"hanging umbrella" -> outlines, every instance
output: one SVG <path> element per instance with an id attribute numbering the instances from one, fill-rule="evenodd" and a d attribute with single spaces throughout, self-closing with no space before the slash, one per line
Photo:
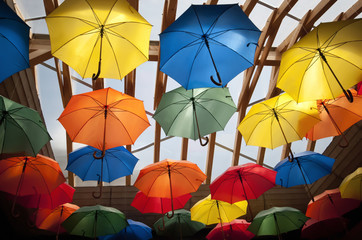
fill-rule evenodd
<path id="1" fill-rule="evenodd" d="M 349 198 L 356 199 L 362 201 L 362 183 L 361 185 L 362 179 L 362 167 L 359 167 L 352 173 L 345 177 L 339 187 L 340 193 L 342 198 Z"/>
<path id="2" fill-rule="evenodd" d="M 98 236 L 102 236 L 112 234 L 116 234 L 127 226 L 126 218 L 124 214 L 115 208 L 97 205 L 95 206 L 88 206 L 82 207 L 77 210 L 70 215 L 61 225 L 65 228 L 67 232 L 73 235 L 77 235 L 96 239 Z"/>
<path id="3" fill-rule="evenodd" d="M 135 240 L 148 240 L 153 238 L 152 231 L 152 229 L 148 226 L 141 222 L 130 220 L 132 219 L 127 219 L 127 221 L 128 225 L 118 233 L 113 235 L 101 236 L 97 239 L 102 240 L 120 240 L 124 239 Z"/>
<path id="4" fill-rule="evenodd" d="M 269 209 L 261 211 L 256 215 L 251 224 L 248 228 L 248 231 L 252 232 L 257 236 L 263 236 L 267 235 L 278 236 L 279 240 L 281 238 L 280 234 L 295 230 L 300 229 L 308 219 L 302 212 L 294 208 L 288 207 L 274 207 Z"/>
<path id="5" fill-rule="evenodd" d="M 174 211 L 174 215 L 170 218 L 166 218 L 164 224 L 164 228 L 160 227 L 163 225 L 163 218 L 158 219 L 153 226 L 158 236 L 163 236 L 171 237 L 174 239 L 178 238 L 182 239 L 184 237 L 190 237 L 205 227 L 203 223 L 196 221 L 192 221 L 190 211 L 183 209 L 179 209 Z"/>
<path id="6" fill-rule="evenodd" d="M 191 89 L 205 87 L 211 87 L 224 86 L 237 75 L 244 70 L 252 66 L 254 62 L 254 54 L 261 31 L 254 25 L 241 9 L 238 4 L 226 4 L 222 5 L 191 5 L 179 18 L 160 34 L 160 70 L 174 79 L 187 89 Z"/>
<path id="7" fill-rule="evenodd" d="M 0 64 L 1 68 L 0 73 L 0 82 L 1 82 L 15 73 L 30 67 L 29 62 L 29 32 L 30 28 L 4 1 L 0 1 Z"/>
<path id="8" fill-rule="evenodd" d="M 222 227 L 220 223 L 217 226 L 211 230 L 206 237 L 209 240 L 218 240 L 222 239 L 231 240 L 248 240 L 252 239 L 255 235 L 247 230 L 248 226 L 249 227 L 250 223 L 243 219 L 236 219 L 228 223 L 224 224 Z M 224 232 L 224 237 L 223 235 Z"/>
<path id="9" fill-rule="evenodd" d="M 356 90 L 357 88 L 357 93 L 358 95 L 362 95 L 362 81 L 360 81 L 357 85 Z"/>
<path id="10" fill-rule="evenodd" d="M 134 184 L 134 185 L 148 197 L 155 197 L 168 198 L 172 199 L 192 192 L 195 192 L 206 178 L 206 176 L 199 168 L 196 164 L 185 160 L 176 160 L 166 159 L 159 162 L 146 166 L 141 170 Z M 171 201 L 171 206 L 172 212 L 171 216 L 167 214 L 170 219 L 174 211 L 173 201 Z"/>
<path id="11" fill-rule="evenodd" d="M 5 153 L 22 153 L 29 156 L 35 156 L 46 143 L 51 139 L 41 118 L 38 112 L 34 110 L 10 100 L 0 95 L 0 154 Z"/>
<path id="12" fill-rule="evenodd" d="M 13 202 L 12 211 L 13 215 L 15 215 L 14 210 L 16 202 L 18 196 L 33 195 L 35 190 L 39 194 L 50 194 L 56 187 L 65 182 L 65 179 L 58 163 L 55 161 L 45 156 L 38 154 L 37 157 L 14 157 L 0 160 L 0 190 L 16 196 Z"/>
<path id="13" fill-rule="evenodd" d="M 55 232 L 57 233 L 56 238 L 57 240 L 58 238 L 59 233 L 62 233 L 66 231 L 61 225 L 62 222 L 66 219 L 75 211 L 79 209 L 79 206 L 70 203 L 66 203 L 58 206 L 52 210 L 50 210 L 46 209 L 42 210 L 38 213 L 36 226 L 40 229 L 48 230 L 49 231 Z"/>
<path id="14" fill-rule="evenodd" d="M 333 99 L 343 92 L 350 101 L 354 100 L 351 94 L 347 89 L 361 81 L 362 73 L 362 57 L 360 53 L 362 46 L 362 34 L 360 30 L 362 27 L 362 19 L 353 19 L 349 20 L 326 23 L 322 23 L 301 39 L 288 50 L 283 53 L 277 82 L 276 86 L 289 94 L 298 102 L 321 99 Z"/>
<path id="15" fill-rule="evenodd" d="M 202 88 L 187 90 L 181 87 L 164 94 L 153 117 L 161 125 L 167 136 L 178 136 L 192 139 L 194 140 L 199 139 L 201 145 L 205 146 L 208 142 L 208 138 L 205 144 L 201 142 L 201 137 L 217 131 L 223 130 L 225 126 L 236 110 L 236 107 L 232 99 L 228 88 Z"/>
<path id="16" fill-rule="evenodd" d="M 348 147 L 348 141 L 343 133 L 346 130 L 354 124 L 362 119 L 362 96 L 358 95 L 354 89 L 349 89 L 352 95 L 354 100 L 351 104 L 346 97 L 342 94 L 335 99 L 329 100 L 317 101 L 318 109 L 320 113 L 320 117 L 321 121 L 315 125 L 307 132 L 306 137 L 307 138 L 314 141 L 323 138 L 333 136 L 341 135 L 346 143 L 342 145 L 340 141 L 340 146 L 344 147 Z"/>
<path id="17" fill-rule="evenodd" d="M 210 190 L 212 198 L 230 203 L 238 202 L 244 200 L 255 199 L 257 198 L 266 191 L 275 186 L 275 182 L 276 172 L 274 171 L 253 163 L 249 163 L 238 166 L 229 167 L 225 172 L 214 180 L 210 185 Z M 249 204 L 249 211 L 252 217 L 252 213 Z"/>
<path id="18" fill-rule="evenodd" d="M 69 154 L 68 162 L 66 170 L 70 171 L 74 173 L 78 176 L 84 181 L 93 180 L 100 182 L 111 182 L 121 177 L 131 175 L 136 164 L 138 160 L 135 156 L 130 153 L 127 149 L 122 146 L 109 149 L 105 150 L 104 155 L 101 159 L 96 156 L 102 156 L 102 151 L 90 146 L 86 146 L 75 151 Z M 97 197 L 94 192 L 92 196 Z"/>
<path id="19" fill-rule="evenodd" d="M 315 201 L 310 201 L 307 208 L 306 215 L 307 216 L 321 221 L 322 220 L 334 218 L 339 218 L 343 215 L 355 209 L 362 203 L 358 200 L 352 199 L 342 198 L 338 188 L 330 190 L 326 190 L 322 193 L 314 197 Z"/>
<path id="20" fill-rule="evenodd" d="M 279 162 L 274 168 L 275 171 L 277 171 L 276 178 L 276 184 L 280 185 L 284 187 L 290 187 L 304 184 L 307 188 L 310 195 L 313 201 L 313 197 L 308 186 L 310 184 L 323 177 L 331 173 L 332 169 L 335 159 L 325 156 L 321 154 L 309 151 L 299 153 L 295 154 L 293 159 L 291 161 L 287 158 Z"/>
<path id="21" fill-rule="evenodd" d="M 344 225 L 347 222 L 341 223 L 341 219 L 337 218 L 331 218 L 333 219 L 328 219 L 320 221 L 314 219 L 310 219 L 305 222 L 305 224 L 302 229 L 301 233 L 301 237 L 304 239 L 331 239 L 341 233 L 344 232 Z"/>
<path id="22" fill-rule="evenodd" d="M 125 0 L 109 0 L 105 1 L 87 0 L 73 1 L 67 0 L 46 17 L 46 21 L 48 26 L 51 44 L 51 51 L 53 55 L 69 65 L 83 78 L 92 77 L 93 80 L 99 77 L 106 78 L 121 79 L 139 65 L 148 60 L 149 44 L 150 34 L 152 26 Z"/>
<path id="23" fill-rule="evenodd" d="M 238 128 L 244 138 L 247 145 L 251 145 L 269 148 L 272 149 L 285 144 L 302 139 L 311 127 L 320 121 L 315 101 L 311 102 L 296 103 L 288 94 L 286 93 L 253 105 L 245 117 L 241 122 Z"/>

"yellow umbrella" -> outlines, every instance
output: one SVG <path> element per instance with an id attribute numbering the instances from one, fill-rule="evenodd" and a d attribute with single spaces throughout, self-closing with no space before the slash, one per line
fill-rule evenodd
<path id="1" fill-rule="evenodd" d="M 345 177 L 341 184 L 340 184 L 339 188 L 342 198 L 351 198 L 359 200 L 362 200 L 362 183 L 361 185 L 362 179 L 362 167 L 359 167 L 352 173 Z"/>
<path id="2" fill-rule="evenodd" d="M 290 49 L 283 53 L 277 83 L 277 87 L 282 89 L 293 97 L 298 102 L 321 99 L 334 99 L 343 91 L 347 98 L 351 101 L 354 99 L 348 89 L 362 80 L 362 56 L 361 52 L 362 46 L 362 19 L 353 19 L 351 20 L 341 21 L 321 24 L 295 44 Z"/>
<path id="3" fill-rule="evenodd" d="M 219 200 L 211 199 L 211 195 L 208 195 L 207 197 L 199 201 L 190 209 L 191 213 L 191 220 L 201 222 L 207 225 L 212 224 L 230 222 L 235 219 L 246 214 L 247 210 L 247 201 L 240 201 L 232 204 L 225 202 Z"/>
<path id="4" fill-rule="evenodd" d="M 91 77 L 95 79 L 99 77 L 117 79 L 121 79 L 127 74 L 148 59 L 150 33 L 152 27 L 136 10 L 132 8 L 126 0 L 66 0 L 50 14 L 45 18 L 48 26 L 51 44 L 51 51 L 53 55 L 69 65 L 84 78 Z"/>
<path id="5" fill-rule="evenodd" d="M 319 113 L 316 106 L 316 101 L 297 103 L 287 94 L 283 94 L 256 104 L 251 108 L 238 127 L 238 129 L 244 138 L 247 145 L 251 145 L 264 147 L 272 149 L 287 143 L 302 139 L 311 127 L 320 121 L 319 117 Z"/>

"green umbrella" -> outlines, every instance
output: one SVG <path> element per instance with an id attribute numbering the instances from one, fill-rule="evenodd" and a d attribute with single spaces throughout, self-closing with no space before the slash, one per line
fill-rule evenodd
<path id="1" fill-rule="evenodd" d="M 202 146 L 206 145 L 208 141 L 208 137 L 206 143 L 201 143 L 201 137 L 206 135 L 223 129 L 231 117 L 236 112 L 236 107 L 230 95 L 228 88 L 200 88 L 189 90 L 180 87 L 164 94 L 153 117 L 161 126 L 166 134 L 169 136 L 178 136 L 195 140 L 199 139 Z"/>
<path id="2" fill-rule="evenodd" d="M 174 238 L 172 239 L 178 238 L 182 239 L 182 237 L 188 237 L 192 236 L 199 231 L 204 228 L 205 228 L 205 224 L 195 221 L 191 220 L 191 212 L 184 209 L 179 209 L 174 211 L 174 214 L 172 218 L 164 218 L 164 216 L 155 222 L 153 226 L 158 236 L 166 236 Z"/>
<path id="3" fill-rule="evenodd" d="M 95 239 L 99 236 L 107 235 L 112 234 L 116 234 L 127 226 L 126 218 L 124 214 L 115 208 L 98 205 L 94 206 L 90 206 L 82 207 L 77 210 L 70 215 L 62 224 L 62 225 L 70 234 L 83 236 L 88 237 L 94 237 Z"/>
<path id="4" fill-rule="evenodd" d="M 51 139 L 41 118 L 38 112 L 34 110 L 10 100 L 0 95 L 0 154 L 22 153 L 22 154 L 35 157 L 42 147 Z"/>
<path id="5" fill-rule="evenodd" d="M 288 207 L 274 207 L 269 209 L 261 211 L 257 214 L 247 230 L 253 233 L 257 236 L 270 235 L 276 236 L 277 235 L 279 239 L 281 238 L 280 234 L 295 230 L 300 229 L 309 218 L 305 216 L 302 212 L 294 208 Z"/>

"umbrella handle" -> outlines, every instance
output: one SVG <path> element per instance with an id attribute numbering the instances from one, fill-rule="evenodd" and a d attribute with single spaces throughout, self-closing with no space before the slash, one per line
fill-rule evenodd
<path id="1" fill-rule="evenodd" d="M 221 78 L 218 71 L 217 73 L 216 71 L 217 76 L 217 80 L 219 81 L 215 81 L 213 77 L 214 76 L 210 76 L 210 80 L 216 85 L 218 86 L 222 86 L 223 83 L 222 82 Z"/>
<path id="2" fill-rule="evenodd" d="M 16 203 L 15 205 L 15 200 L 12 205 L 11 214 L 14 218 L 18 218 L 20 216 L 20 212 L 15 208 Z"/>
<path id="3" fill-rule="evenodd" d="M 174 215 L 174 209 L 172 208 L 171 214 L 170 216 L 168 211 L 166 214 L 166 215 L 169 219 L 173 217 Z"/>
<path id="4" fill-rule="evenodd" d="M 348 90 L 343 89 L 343 92 L 345 96 L 350 103 L 352 103 L 354 98 L 353 97 L 352 93 L 351 92 L 348 88 Z"/>
<path id="5" fill-rule="evenodd" d="M 165 230 L 165 225 L 164 218 L 164 214 L 162 217 L 162 221 L 163 225 L 162 223 L 162 229 L 159 225 L 158 227 L 158 230 L 163 231 Z"/>
<path id="6" fill-rule="evenodd" d="M 105 151 L 102 151 L 102 155 L 100 156 L 95 155 L 97 154 L 97 151 L 94 151 L 93 156 L 95 159 L 100 159 L 104 158 L 105 154 Z"/>
<path id="7" fill-rule="evenodd" d="M 93 73 L 92 78 L 92 80 L 94 80 L 98 79 L 99 76 L 101 71 L 101 61 L 99 61 L 98 68 L 98 70 L 96 74 Z"/>
<path id="8" fill-rule="evenodd" d="M 209 140 L 209 139 L 207 136 L 205 137 L 206 141 L 205 143 L 202 143 L 202 138 L 200 137 L 199 139 L 201 147 L 202 146 L 206 146 L 208 144 Z"/>

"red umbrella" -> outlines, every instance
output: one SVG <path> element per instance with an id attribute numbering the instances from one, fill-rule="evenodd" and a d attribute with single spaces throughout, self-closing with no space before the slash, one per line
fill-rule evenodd
<path id="1" fill-rule="evenodd" d="M 232 204 L 243 200 L 254 199 L 258 198 L 262 194 L 266 191 L 275 186 L 275 180 L 277 172 L 273 170 L 268 169 L 257 164 L 252 163 L 249 163 L 238 166 L 229 167 L 225 172 L 214 180 L 210 185 L 211 198 L 214 199 L 224 201 Z M 248 204 L 250 213 L 252 214 L 250 210 L 250 205 Z"/>
<path id="2" fill-rule="evenodd" d="M 303 226 L 301 234 L 302 238 L 311 239 L 332 239 L 335 235 L 340 233 L 344 231 L 344 224 L 346 224 L 346 220 L 341 218 L 330 218 L 332 219 L 328 219 L 320 221 L 319 221 L 315 219 L 310 219 L 306 221 L 304 226 Z"/>
<path id="3" fill-rule="evenodd" d="M 252 239 L 255 235 L 249 231 L 247 231 L 248 226 L 249 227 L 250 223 L 243 219 L 236 219 L 228 223 L 224 223 L 222 226 L 220 223 L 213 229 L 212 229 L 206 237 L 209 240 L 218 240 L 222 239 L 231 240 L 247 240 Z M 224 236 L 223 234 L 222 230 L 223 232 L 224 230 Z"/>
<path id="4" fill-rule="evenodd" d="M 309 202 L 305 216 L 313 218 L 317 220 L 322 220 L 342 217 L 346 213 L 356 208 L 360 205 L 361 201 L 353 199 L 341 198 L 340 192 L 338 188 L 331 190 L 327 190 L 320 194 L 314 197 L 315 201 Z"/>

